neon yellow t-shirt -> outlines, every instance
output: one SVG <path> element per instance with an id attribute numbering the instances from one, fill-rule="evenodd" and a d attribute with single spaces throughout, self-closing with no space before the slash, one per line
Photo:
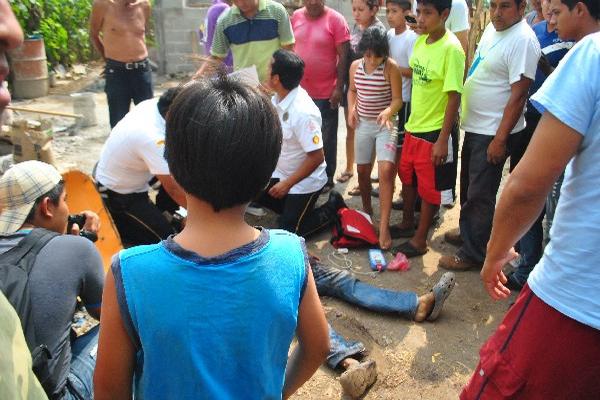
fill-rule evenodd
<path id="1" fill-rule="evenodd" d="M 405 129 L 412 133 L 431 132 L 442 128 L 445 112 L 448 102 L 448 92 L 455 91 L 462 94 L 463 88 L 463 79 L 465 63 L 465 54 L 459 41 L 453 33 L 447 31 L 442 38 L 431 44 L 425 43 L 429 35 L 421 35 L 416 41 L 412 55 L 409 62 L 413 72 L 412 82 L 411 113 Z"/>

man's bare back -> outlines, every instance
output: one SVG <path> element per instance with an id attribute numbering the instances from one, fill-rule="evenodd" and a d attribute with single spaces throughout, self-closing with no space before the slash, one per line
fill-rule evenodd
<path id="1" fill-rule="evenodd" d="M 103 57 L 123 62 L 132 62 L 145 59 L 148 54 L 145 42 L 145 35 L 146 27 L 150 17 L 151 11 L 149 0 L 94 0 L 90 21 L 90 32 L 94 44 Z"/>

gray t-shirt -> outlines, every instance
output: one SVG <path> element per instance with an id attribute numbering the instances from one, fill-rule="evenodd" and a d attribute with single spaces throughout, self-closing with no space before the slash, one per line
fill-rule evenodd
<path id="1" fill-rule="evenodd" d="M 41 250 L 37 257 L 29 279 L 33 319 L 36 327 L 35 332 L 38 341 L 47 345 L 53 357 L 50 361 L 50 372 L 59 367 L 61 372 L 53 386 L 58 390 L 62 389 L 68 376 L 71 359 L 71 347 L 70 336 L 72 320 L 76 308 L 77 296 L 81 298 L 88 309 L 100 307 L 103 289 L 104 273 L 101 256 L 92 242 L 82 237 L 70 235 L 60 235 L 50 240 Z M 23 233 L 0 238 L 0 254 L 7 252 L 19 243 L 30 231 L 22 231 Z"/>

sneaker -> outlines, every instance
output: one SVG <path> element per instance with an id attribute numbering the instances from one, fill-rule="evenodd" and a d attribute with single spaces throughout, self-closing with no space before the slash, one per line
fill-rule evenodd
<path id="1" fill-rule="evenodd" d="M 449 231 L 444 234 L 444 240 L 448 243 L 458 247 L 462 246 L 463 242 L 463 241 L 460 235 L 460 231 L 458 227 Z"/>
<path id="2" fill-rule="evenodd" d="M 250 203 L 247 207 L 246 209 L 246 213 L 257 217 L 261 217 L 266 215 L 266 211 L 261 206 L 256 203 Z"/>
<path id="3" fill-rule="evenodd" d="M 340 383 L 345 394 L 353 399 L 357 399 L 361 397 L 369 387 L 373 385 L 377 379 L 377 371 L 376 362 L 373 360 L 366 360 L 358 364 L 352 366 L 340 376 Z"/>
<path id="4" fill-rule="evenodd" d="M 481 269 L 482 265 L 474 261 L 459 257 L 457 254 L 452 256 L 443 256 L 439 259 L 438 263 L 438 267 L 448 270 L 453 271 L 464 271 L 472 269 Z"/>

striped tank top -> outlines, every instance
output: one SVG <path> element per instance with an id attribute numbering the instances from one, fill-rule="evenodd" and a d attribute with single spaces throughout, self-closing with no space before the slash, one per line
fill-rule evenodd
<path id="1" fill-rule="evenodd" d="M 364 60 L 359 65 L 355 73 L 354 79 L 357 92 L 357 110 L 359 117 L 367 119 L 376 119 L 380 112 L 389 106 L 392 99 L 392 95 L 390 82 L 386 81 L 384 74 L 385 62 L 380 65 L 370 74 L 366 73 L 364 67 Z"/>

